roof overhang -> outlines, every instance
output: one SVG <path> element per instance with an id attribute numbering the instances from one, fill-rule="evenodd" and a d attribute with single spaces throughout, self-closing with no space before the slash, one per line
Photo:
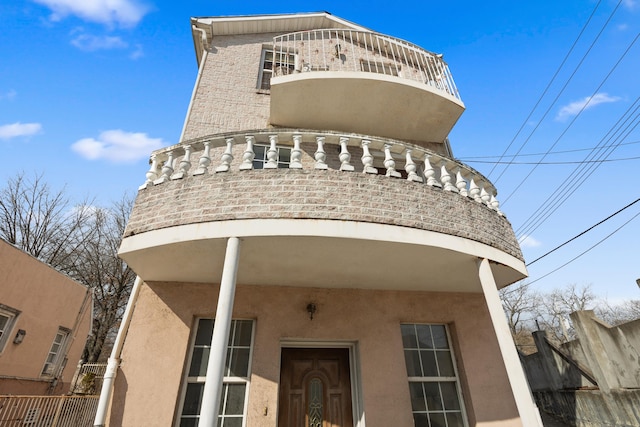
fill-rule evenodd
<path id="1" fill-rule="evenodd" d="M 208 17 L 195 17 L 191 18 L 192 33 L 197 60 L 199 65 L 205 48 L 209 46 L 215 36 L 269 33 L 278 33 L 283 34 L 314 29 L 335 28 L 351 29 L 361 31 L 371 31 L 371 30 L 325 12 L 312 12 L 310 13 L 280 14 L 262 15 L 234 16 Z"/>

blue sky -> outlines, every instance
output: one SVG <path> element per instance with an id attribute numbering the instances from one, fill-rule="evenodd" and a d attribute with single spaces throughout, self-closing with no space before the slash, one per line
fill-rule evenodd
<path id="1" fill-rule="evenodd" d="M 530 262 L 640 197 L 637 175 L 640 153 L 640 131 L 636 112 L 614 138 L 606 135 L 635 103 L 640 93 L 640 0 L 537 1 L 533 2 L 498 1 L 406 2 L 344 1 L 269 2 L 239 1 L 40 0 L 6 1 L 0 2 L 0 146 L 5 159 L 0 175 L 3 181 L 20 172 L 42 173 L 55 189 L 65 185 L 74 200 L 88 195 L 104 205 L 126 193 L 134 193 L 142 182 L 151 150 L 178 142 L 197 70 L 188 18 L 206 16 L 325 11 L 380 32 L 410 41 L 445 56 L 467 109 L 450 136 L 455 155 L 490 178 L 498 188 L 502 208 L 516 230 L 527 230 L 522 249 Z M 639 202 L 597 228 L 529 267 L 530 278 L 541 291 L 570 283 L 591 284 L 596 293 L 613 301 L 640 296 L 635 280 L 640 277 L 640 218 L 631 219 L 640 212 Z M 594 147 L 609 146 L 608 162 L 590 164 L 588 179 L 571 178 Z M 591 247 L 621 226 L 620 230 L 575 261 L 547 277 L 540 278 Z M 553 213 L 545 202 L 555 193 L 572 193 Z M 528 228 L 530 216 L 537 211 L 551 213 L 545 221 Z M 558 68 L 583 29 L 582 34 L 562 68 Z M 513 161 L 512 165 L 494 164 L 504 152 L 503 162 Z M 548 85 L 547 93 L 533 109 Z"/>

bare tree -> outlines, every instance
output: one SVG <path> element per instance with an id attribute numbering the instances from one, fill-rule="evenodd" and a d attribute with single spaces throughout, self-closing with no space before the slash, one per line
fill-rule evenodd
<path id="1" fill-rule="evenodd" d="M 126 196 L 108 208 L 98 207 L 86 200 L 76 206 L 66 197 L 65 190 L 53 191 L 40 174 L 28 179 L 20 173 L 0 189 L 0 237 L 65 273 L 92 289 L 94 297 L 94 308 L 92 332 L 87 342 L 83 359 L 91 363 L 100 359 L 109 340 L 118 326 L 135 278 L 133 271 L 118 257 L 117 253 L 133 201 Z"/>
<path id="2" fill-rule="evenodd" d="M 541 305 L 541 297 L 539 293 L 531 289 L 530 283 L 524 282 L 518 282 L 520 283 L 500 289 L 500 295 L 504 311 L 515 343 L 519 350 L 525 353 L 531 353 L 534 349 L 533 340 L 530 333 L 535 329 L 534 324 Z"/>
<path id="3" fill-rule="evenodd" d="M 597 304 L 598 300 L 592 289 L 590 284 L 580 286 L 574 283 L 561 288 L 556 288 L 544 296 L 539 316 L 540 327 L 549 333 L 550 338 L 558 342 L 564 342 L 575 338 L 575 333 L 570 323 L 570 313 L 575 311 L 592 309 Z"/>
<path id="4" fill-rule="evenodd" d="M 0 190 L 0 237 L 13 244 L 30 254 L 56 268 L 60 269 L 76 251 L 78 247 L 88 236 L 85 226 L 88 220 L 90 203 L 85 201 L 77 206 L 73 206 L 66 197 L 64 189 L 57 191 L 51 190 L 47 183 L 42 179 L 42 175 L 35 175 L 31 178 L 26 178 L 23 172 L 14 177 L 9 179 L 5 187 Z"/>

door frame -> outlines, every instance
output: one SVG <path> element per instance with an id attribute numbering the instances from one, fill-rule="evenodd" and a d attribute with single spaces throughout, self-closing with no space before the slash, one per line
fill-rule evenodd
<path id="1" fill-rule="evenodd" d="M 349 351 L 349 363 L 351 388 L 352 410 L 354 427 L 365 427 L 365 420 L 364 407 L 362 397 L 362 389 L 360 363 L 360 356 L 358 343 L 354 341 L 328 341 L 306 340 L 284 339 L 280 341 L 281 355 L 283 348 L 347 348 Z M 280 388 L 280 375 L 277 382 Z M 279 366 L 279 372 L 281 372 L 281 366 Z M 280 356 L 279 365 L 282 359 Z"/>

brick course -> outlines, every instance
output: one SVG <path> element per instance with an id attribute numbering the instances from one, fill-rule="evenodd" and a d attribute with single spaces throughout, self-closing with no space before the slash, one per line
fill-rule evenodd
<path id="1" fill-rule="evenodd" d="M 270 170 L 231 171 L 226 173 L 212 174 L 172 181 L 139 191 L 124 237 L 157 229 L 180 225 L 226 220 L 278 218 L 326 219 L 386 224 L 432 231 L 467 238 L 499 249 L 522 260 L 522 255 L 510 223 L 491 209 L 468 198 L 426 185 L 378 175 L 369 175 L 355 172 L 278 169 Z"/>

